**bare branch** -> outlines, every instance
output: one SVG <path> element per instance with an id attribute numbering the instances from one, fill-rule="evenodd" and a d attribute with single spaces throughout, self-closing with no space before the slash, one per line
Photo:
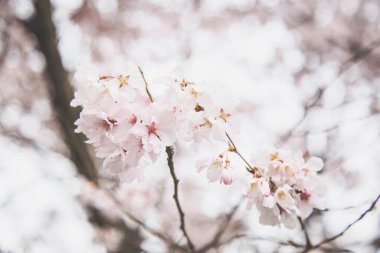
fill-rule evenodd
<path id="1" fill-rule="evenodd" d="M 253 173 L 257 170 L 249 164 L 249 163 L 239 151 L 237 148 L 237 147 L 228 133 L 226 131 L 226 135 L 229 141 L 230 149 L 230 151 L 236 153 L 243 161 L 247 166 L 247 170 L 251 173 Z"/>
<path id="2" fill-rule="evenodd" d="M 149 90 L 147 81 L 146 80 L 143 72 L 141 68 L 139 66 L 138 69 L 143 79 L 145 85 L 145 89 L 147 94 L 148 95 L 151 102 L 153 102 L 153 98 Z"/>
<path id="3" fill-rule="evenodd" d="M 306 244 L 305 242 L 305 250 L 308 249 L 312 248 L 312 244 L 310 240 L 309 234 L 308 233 L 307 228 L 304 222 L 301 217 L 298 217 L 298 220 L 301 226 L 302 230 L 304 234 Z"/>
<path id="4" fill-rule="evenodd" d="M 371 204 L 369 208 L 364 211 L 356 220 L 351 223 L 343 230 L 339 233 L 335 235 L 324 240 L 310 248 L 309 250 L 318 248 L 337 239 L 342 236 L 343 236 L 346 231 L 347 231 L 354 225 L 361 220 L 370 212 L 374 209 L 376 205 L 380 198 L 380 193 L 376 198 Z M 309 251 L 304 251 L 307 252 Z"/>
<path id="5" fill-rule="evenodd" d="M 174 152 L 173 147 L 169 146 L 166 149 L 168 166 L 169 166 L 171 176 L 173 180 L 174 186 L 174 192 L 173 197 L 175 201 L 179 215 L 180 219 L 180 228 L 182 231 L 187 240 L 187 243 L 191 253 L 195 251 L 195 249 L 194 245 L 189 237 L 187 232 L 186 230 L 185 219 L 185 215 L 181 206 L 179 199 L 178 192 L 178 188 L 179 180 L 176 175 L 174 166 L 173 161 Z"/>

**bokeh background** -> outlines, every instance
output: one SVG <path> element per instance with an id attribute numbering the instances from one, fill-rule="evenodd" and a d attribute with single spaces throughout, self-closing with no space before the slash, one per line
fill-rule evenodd
<path id="1" fill-rule="evenodd" d="M 93 168 L 101 168 L 101 162 L 93 157 L 92 149 L 83 143 L 83 137 L 73 133 L 73 123 L 79 112 L 68 106 L 77 85 L 73 80 L 74 73 L 81 66 L 91 65 L 106 70 L 122 66 L 129 60 L 141 66 L 149 82 L 168 73 L 177 66 L 181 66 L 189 80 L 199 83 L 221 104 L 233 104 L 233 112 L 240 120 L 240 131 L 233 134 L 240 150 L 248 156 L 252 150 L 271 144 L 296 149 L 324 158 L 325 167 L 321 174 L 325 182 L 328 211 L 315 211 L 306 222 L 311 240 L 316 243 L 341 231 L 369 207 L 380 191 L 380 2 L 376 0 L 311 0 L 307 1 L 287 0 L 178 0 L 174 1 L 60 0 L 0 0 L 0 252 L 72 253 L 121 252 L 175 252 L 165 243 L 141 230 L 139 226 L 127 219 L 103 193 L 96 191 L 93 180 L 99 181 L 114 192 L 126 209 L 179 244 L 186 243 L 178 227 L 178 216 L 172 198 L 172 185 L 164 157 L 154 166 L 147 168 L 145 181 L 127 185 Z M 210 248 L 208 252 L 302 252 L 303 231 L 299 228 L 293 230 L 259 225 L 257 212 L 245 210 L 243 174 L 236 173 L 235 183 L 229 187 L 208 183 L 205 175 L 197 172 L 194 164 L 198 154 L 178 143 L 175 161 L 181 183 L 180 195 L 186 215 L 189 233 L 198 248 L 206 245 L 222 230 L 219 246 Z M 379 210 L 375 208 L 342 236 L 314 252 L 380 252 L 380 219 Z"/>

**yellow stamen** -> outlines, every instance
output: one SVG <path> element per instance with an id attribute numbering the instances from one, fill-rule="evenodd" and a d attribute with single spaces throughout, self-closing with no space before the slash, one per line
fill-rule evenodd
<path id="1" fill-rule="evenodd" d="M 120 84 L 120 88 L 121 87 L 125 85 L 128 85 L 129 77 L 130 76 L 127 76 L 119 75 L 117 78 Z"/>
<path id="2" fill-rule="evenodd" d="M 220 110 L 220 115 L 219 117 L 226 122 L 227 122 L 228 118 L 232 115 L 227 113 L 226 113 L 222 107 Z"/>
<path id="3" fill-rule="evenodd" d="M 277 152 L 270 154 L 270 158 L 271 160 L 275 160 L 278 159 L 279 155 L 278 152 Z"/>

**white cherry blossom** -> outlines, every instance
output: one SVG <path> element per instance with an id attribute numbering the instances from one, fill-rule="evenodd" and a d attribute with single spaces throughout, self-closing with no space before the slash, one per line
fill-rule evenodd
<path id="1" fill-rule="evenodd" d="M 150 93 L 137 66 L 130 65 L 125 71 L 113 70 L 105 74 L 84 70 L 76 74 L 76 81 L 80 85 L 71 104 L 73 106 L 82 106 L 79 119 L 74 123 L 78 128 L 74 131 L 83 133 L 88 138 L 87 142 L 95 148 L 96 156 L 103 159 L 103 169 L 114 176 L 118 176 L 122 182 L 131 182 L 136 179 L 142 179 L 144 168 L 155 162 L 159 156 L 164 154 L 167 146 L 175 145 L 178 139 L 196 150 L 203 144 L 207 143 L 217 150 L 225 150 L 218 154 L 208 154 L 196 163 L 197 171 L 205 170 L 209 183 L 218 182 L 228 186 L 234 182 L 233 171 L 240 168 L 231 165 L 228 155 L 235 153 L 242 157 L 226 133 L 232 128 L 231 123 L 236 124 L 236 119 L 233 113 L 233 106 L 227 105 L 227 107 L 215 102 L 210 95 L 203 91 L 198 83 L 189 81 L 178 68 L 156 84 L 162 88 L 157 92 Z M 263 225 L 282 225 L 288 228 L 294 228 L 297 223 L 297 217 L 307 218 L 314 208 L 324 209 L 323 188 L 318 172 L 323 168 L 323 160 L 313 156 L 305 161 L 302 152 L 273 147 L 253 155 L 250 163 L 243 159 L 247 166 L 247 175 L 249 182 L 246 193 L 248 210 L 254 207 L 260 212 L 259 220 Z"/>

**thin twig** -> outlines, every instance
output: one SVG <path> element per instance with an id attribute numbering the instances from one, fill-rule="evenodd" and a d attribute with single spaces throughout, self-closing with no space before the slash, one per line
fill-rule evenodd
<path id="1" fill-rule="evenodd" d="M 257 170 L 249 164 L 249 163 L 239 151 L 236 146 L 229 134 L 226 131 L 226 135 L 232 147 L 231 152 L 233 152 L 237 154 L 244 162 L 247 166 L 249 168 L 250 172 L 253 172 Z"/>
<path id="2" fill-rule="evenodd" d="M 307 228 L 304 222 L 301 217 L 297 217 L 300 224 L 303 232 L 304 234 L 306 244 L 305 245 L 305 249 L 308 249 L 313 247 L 312 242 L 311 244 L 310 238 L 308 233 Z"/>
<path id="3" fill-rule="evenodd" d="M 380 193 L 376 198 L 371 204 L 369 208 L 360 215 L 356 220 L 351 223 L 343 230 L 339 233 L 335 235 L 324 240 L 310 248 L 311 249 L 315 249 L 320 247 L 335 240 L 344 235 L 344 233 L 348 230 L 354 225 L 365 217 L 368 213 L 374 209 L 376 205 L 380 198 Z M 305 252 L 307 252 L 306 250 Z"/>
<path id="4" fill-rule="evenodd" d="M 143 79 L 145 85 L 145 89 L 148 96 L 151 102 L 153 102 L 153 98 L 148 88 L 148 84 L 146 80 L 143 72 L 141 68 L 139 66 L 138 69 Z"/>
<path id="5" fill-rule="evenodd" d="M 363 202 L 359 204 L 343 207 L 333 208 L 319 209 L 315 208 L 316 211 L 323 212 L 330 212 L 341 211 L 353 209 L 357 209 L 362 207 L 368 204 L 373 202 L 371 201 L 366 201 L 364 202 Z"/>
<path id="6" fill-rule="evenodd" d="M 173 180 L 174 186 L 174 192 L 173 197 L 175 201 L 177 209 L 179 214 L 180 220 L 180 228 L 187 240 L 187 243 L 190 250 L 190 252 L 194 252 L 195 250 L 194 244 L 192 242 L 186 230 L 185 219 L 185 213 L 184 213 L 179 200 L 178 192 L 178 188 L 179 180 L 176 175 L 173 161 L 174 151 L 172 146 L 167 146 L 166 149 L 168 166 L 169 166 L 171 176 Z"/>

